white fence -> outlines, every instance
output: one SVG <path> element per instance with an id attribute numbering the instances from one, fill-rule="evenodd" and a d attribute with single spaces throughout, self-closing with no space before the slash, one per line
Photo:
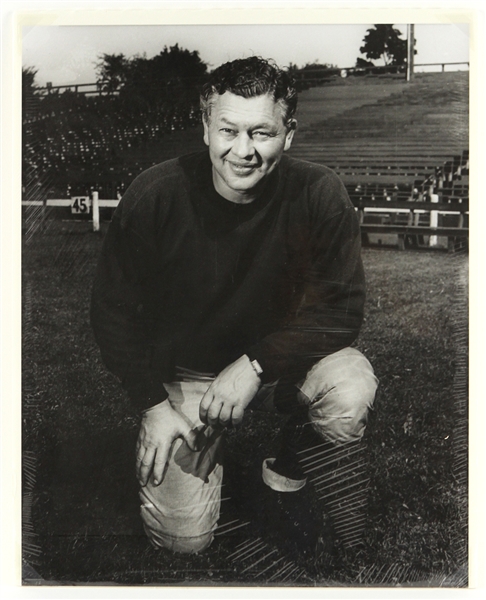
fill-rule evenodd
<path id="1" fill-rule="evenodd" d="M 22 201 L 22 206 L 29 207 L 45 207 L 71 208 L 71 214 L 80 216 L 92 214 L 93 231 L 97 232 L 100 228 L 100 217 L 99 208 L 106 208 L 115 209 L 118 205 L 120 199 L 99 199 L 98 192 L 92 192 L 92 197 L 86 196 L 76 196 L 66 199 L 47 199 L 44 201 Z M 461 211 L 452 210 L 429 211 L 418 208 L 416 203 L 412 203 L 402 208 L 389 207 L 363 207 L 361 210 L 365 213 L 377 213 L 383 215 L 394 213 L 408 214 L 413 210 L 415 223 L 418 224 L 418 219 L 420 214 L 430 213 L 430 228 L 438 228 L 438 215 L 461 215 Z M 434 196 L 433 201 L 438 203 L 438 197 Z M 436 240 L 431 240 L 431 245 L 435 244 Z"/>
<path id="2" fill-rule="evenodd" d="M 92 214 L 93 228 L 94 231 L 99 231 L 100 225 L 100 219 L 99 208 L 108 208 L 115 209 L 118 205 L 120 199 L 99 199 L 98 192 L 94 191 L 91 197 L 87 196 L 76 196 L 66 199 L 47 199 L 44 201 L 22 201 L 22 207 L 42 207 L 71 208 L 72 215 L 87 215 Z"/>

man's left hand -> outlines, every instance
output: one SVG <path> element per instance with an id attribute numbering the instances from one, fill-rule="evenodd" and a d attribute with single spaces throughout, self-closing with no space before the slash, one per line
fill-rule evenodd
<path id="1" fill-rule="evenodd" d="M 202 422 L 213 427 L 218 426 L 226 427 L 239 425 L 243 419 L 245 409 L 255 396 L 261 385 L 261 380 L 253 368 L 248 355 L 243 355 L 218 374 L 201 401 L 199 414 Z"/>

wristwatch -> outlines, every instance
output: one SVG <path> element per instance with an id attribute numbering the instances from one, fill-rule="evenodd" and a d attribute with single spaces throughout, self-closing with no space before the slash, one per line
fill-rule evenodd
<path id="1" fill-rule="evenodd" d="M 251 360 L 250 363 L 256 374 L 259 376 L 263 373 L 263 368 L 262 370 L 261 366 L 257 360 L 255 359 L 256 360 Z"/>

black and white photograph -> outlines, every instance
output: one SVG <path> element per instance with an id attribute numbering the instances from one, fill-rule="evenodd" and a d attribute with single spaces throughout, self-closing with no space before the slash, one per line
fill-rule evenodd
<path id="1" fill-rule="evenodd" d="M 374 21 L 279 19 L 250 23 L 164 20 L 163 10 L 152 19 L 98 21 L 20 17 L 21 57 L 21 309 L 22 360 L 21 411 L 22 586 L 115 586 L 296 588 L 469 588 L 469 469 L 468 311 L 471 19 L 420 19 L 420 11 L 410 11 L 410 21 L 388 23 L 385 9 Z"/>

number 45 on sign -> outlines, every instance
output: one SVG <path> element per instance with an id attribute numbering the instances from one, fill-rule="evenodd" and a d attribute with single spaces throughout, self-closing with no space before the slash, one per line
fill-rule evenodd
<path id="1" fill-rule="evenodd" d="M 81 197 L 72 197 L 71 210 L 71 214 L 87 214 L 90 212 L 90 208 L 91 204 L 89 196 L 83 196 Z"/>

